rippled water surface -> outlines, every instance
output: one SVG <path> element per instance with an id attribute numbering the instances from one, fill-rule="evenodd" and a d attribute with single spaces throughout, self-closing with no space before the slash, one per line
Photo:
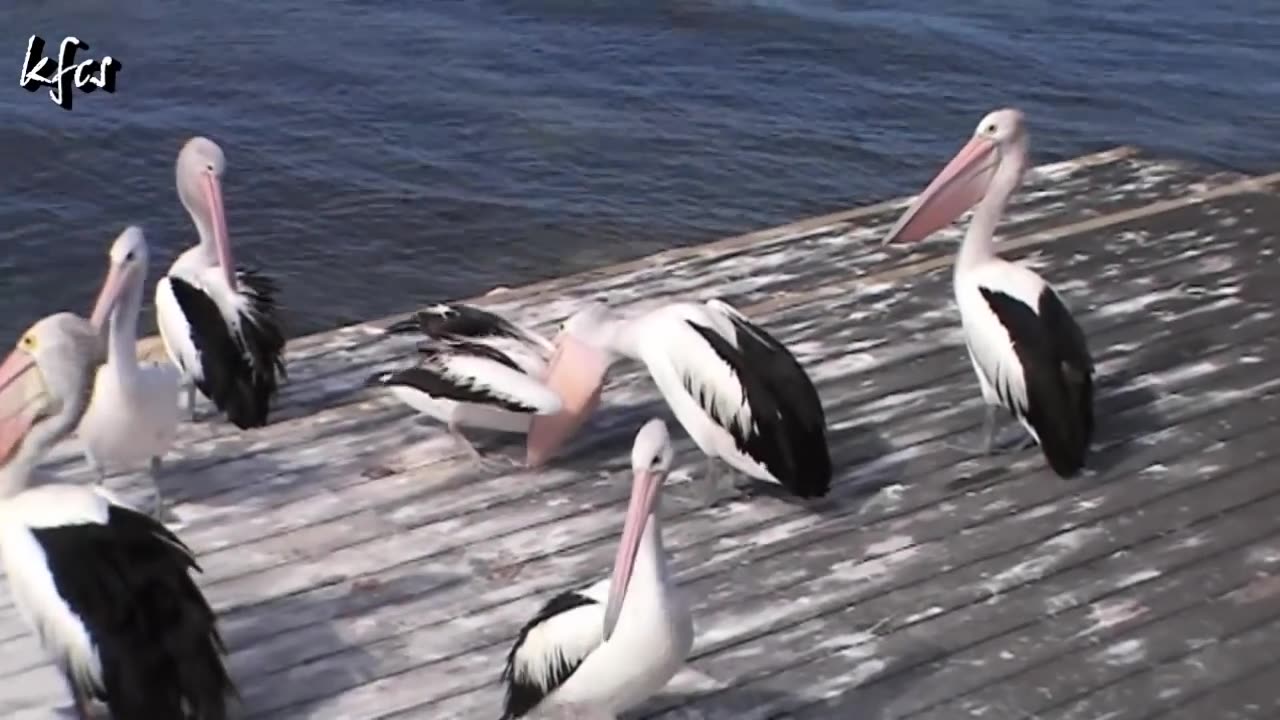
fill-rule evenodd
<path id="1" fill-rule="evenodd" d="M 698 0 L 630 2 L 579 0 L 388 0 L 172 2 L 168 0 L 12 0 L 0 21 L 0 285 L 7 310 L 0 319 L 0 337 L 11 337 L 39 315 L 59 309 L 88 310 L 110 240 L 126 222 L 145 225 L 156 257 L 152 280 L 195 236 L 173 189 L 173 159 L 183 139 L 199 132 L 219 141 L 229 156 L 224 188 L 239 258 L 268 268 L 282 281 L 294 334 L 367 318 L 438 299 L 463 296 L 917 190 L 963 140 L 987 108 L 1015 103 L 1029 112 L 1037 160 L 1061 158 L 1124 142 L 1255 172 L 1280 170 L 1280 4 L 1257 2 L 1063 2 L 996 0 L 975 3 Z M 28 34 L 37 32 L 53 46 L 69 33 L 124 62 L 117 93 L 79 96 L 71 113 L 17 85 Z"/>

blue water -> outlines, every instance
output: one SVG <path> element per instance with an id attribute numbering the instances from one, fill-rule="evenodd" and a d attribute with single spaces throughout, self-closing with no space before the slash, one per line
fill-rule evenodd
<path id="1" fill-rule="evenodd" d="M 442 298 L 463 296 L 917 190 L 995 105 L 1017 104 L 1029 114 L 1037 160 L 1058 159 L 1124 142 L 1257 173 L 1280 169 L 1280 4 L 1253 0 L 892 2 L 696 0 L 333 0 L 329 1 L 9 0 L 0 27 L 0 274 L 0 337 L 11 337 L 36 317 L 61 308 L 86 312 L 104 269 L 106 246 L 125 223 L 143 223 L 154 247 L 153 280 L 195 236 L 173 190 L 173 159 L 184 138 L 199 132 L 217 140 L 227 152 L 226 200 L 239 259 L 269 268 L 281 280 L 295 334 L 367 318 Z M 71 113 L 17 84 L 28 34 L 40 33 L 53 49 L 69 33 L 89 43 L 88 58 L 109 54 L 124 62 L 116 93 L 79 96 Z"/>

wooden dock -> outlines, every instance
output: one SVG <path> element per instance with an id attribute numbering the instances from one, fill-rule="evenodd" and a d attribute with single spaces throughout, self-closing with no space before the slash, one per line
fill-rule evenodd
<path id="1" fill-rule="evenodd" d="M 1280 173 L 1253 178 L 1121 148 L 1037 169 L 1001 226 L 1004 254 L 1036 266 L 1060 289 L 1088 334 L 1099 367 L 1098 432 L 1088 476 L 1065 482 L 1047 470 L 1037 450 L 975 460 L 943 443 L 973 441 L 981 419 L 979 391 L 960 341 L 949 278 L 958 227 L 909 249 L 877 244 L 906 201 L 893 201 L 490 295 L 477 301 L 549 332 L 586 296 L 625 306 L 678 297 L 729 299 L 789 345 L 813 375 L 826 404 L 836 477 L 831 497 L 818 504 L 795 503 L 762 493 L 705 511 L 692 504 L 687 483 L 673 481 L 664 511 L 667 545 L 694 610 L 697 638 L 690 665 L 633 718 L 929 720 L 1092 720 L 1280 718 L 1280 215 Z M 186 426 L 164 486 L 206 571 L 200 581 L 219 613 L 248 718 L 498 718 L 500 665 L 518 628 L 551 593 L 600 578 L 609 568 L 622 521 L 630 440 L 647 417 L 668 412 L 640 371 L 620 365 L 597 416 L 564 458 L 546 470 L 496 477 L 475 473 L 444 431 L 360 383 L 367 375 L 411 358 L 412 339 L 380 337 L 386 319 L 292 341 L 290 375 L 273 425 L 247 434 L 208 420 Z M 64 687 L 16 616 L 6 589 L 0 589 L 0 718 L 54 718 L 70 706 Z M 523 438 L 476 433 L 490 451 L 523 456 Z M 52 465 L 65 477 L 88 478 L 70 442 Z M 677 429 L 679 470 L 700 475 L 702 459 Z M 140 503 L 148 497 L 142 478 L 121 476 L 109 484 Z"/>

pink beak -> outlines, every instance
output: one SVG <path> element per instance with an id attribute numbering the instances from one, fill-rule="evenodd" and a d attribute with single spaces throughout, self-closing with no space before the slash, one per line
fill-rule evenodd
<path id="1" fill-rule="evenodd" d="M 118 266 L 113 264 L 110 268 L 96 301 L 91 317 L 91 322 L 95 330 L 100 332 L 104 326 L 111 311 L 119 299 L 125 287 L 125 276 Z"/>
<path id="2" fill-rule="evenodd" d="M 38 401 L 44 394 L 43 382 L 33 358 L 29 354 L 15 349 L 0 366 L 0 463 L 8 463 L 33 425 L 42 408 Z"/>
<path id="3" fill-rule="evenodd" d="M 604 352 L 570 335 L 562 334 L 557 340 L 556 349 L 548 365 L 544 383 L 561 397 L 563 404 L 562 409 L 554 415 L 536 415 L 532 418 L 528 434 L 526 464 L 530 467 L 539 467 L 551 458 L 576 432 L 598 406 L 600 393 L 608 368 L 608 360 Z"/>
<path id="4" fill-rule="evenodd" d="M 883 245 L 899 240 L 911 242 L 922 240 L 952 222 L 975 204 L 985 195 L 1000 159 L 995 142 L 981 137 L 973 137 L 943 169 L 912 204 L 885 238 Z"/>
<path id="5" fill-rule="evenodd" d="M 220 181 L 217 175 L 209 171 L 204 171 L 205 189 L 206 198 L 211 218 L 214 240 L 219 262 L 229 286 L 233 291 L 239 287 L 236 280 L 236 268 L 234 263 L 230 244 L 221 189 Z"/>
<path id="6" fill-rule="evenodd" d="M 624 523 L 622 535 L 610 583 L 605 613 L 603 635 L 605 641 L 609 640 L 616 626 L 628 588 L 643 532 L 652 512 L 663 478 L 661 474 L 652 473 L 647 470 L 635 470 L 633 480 L 633 486 Z"/>

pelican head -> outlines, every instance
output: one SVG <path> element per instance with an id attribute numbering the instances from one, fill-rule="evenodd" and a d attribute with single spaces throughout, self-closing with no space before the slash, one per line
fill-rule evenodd
<path id="1" fill-rule="evenodd" d="M 74 429 L 89 402 L 98 352 L 98 335 L 90 323 L 71 313 L 58 313 L 41 319 L 24 332 L 17 345 L 0 366 L 0 462 L 6 469 L 17 466 L 29 469 L 58 441 Z"/>
<path id="2" fill-rule="evenodd" d="M 221 148 L 213 141 L 203 137 L 194 137 L 185 144 L 179 153 L 176 165 L 176 179 L 180 200 L 191 216 L 198 230 L 202 244 L 213 251 L 213 257 L 223 269 L 230 287 L 235 288 L 235 267 L 231 251 L 222 196 L 221 178 L 225 168 L 225 157 Z"/>
<path id="3" fill-rule="evenodd" d="M 554 350 L 545 372 L 544 383 L 562 398 L 562 409 L 554 415 L 536 415 L 532 418 L 527 439 L 527 466 L 537 467 L 547 461 L 581 426 L 597 407 L 600 393 L 609 368 L 617 357 L 612 348 L 618 325 L 611 309 L 601 302 L 591 301 L 568 318 L 554 341 Z"/>
<path id="4" fill-rule="evenodd" d="M 673 460 L 673 453 L 666 424 L 660 419 L 655 418 L 648 421 L 639 431 L 633 444 L 631 459 L 632 463 L 633 483 L 621 539 L 610 585 L 604 620 L 604 640 L 609 640 L 615 628 L 628 588 L 643 532 L 651 516 L 655 511 L 659 494 Z"/>
<path id="5" fill-rule="evenodd" d="M 101 331 L 112 311 L 131 292 L 137 293 L 141 288 L 146 276 L 149 257 L 145 236 L 140 227 L 131 225 L 125 228 L 113 243 L 109 251 L 109 268 L 91 317 L 91 322 L 96 330 Z"/>
<path id="6" fill-rule="evenodd" d="M 985 197 L 996 178 L 1016 184 L 1020 180 L 1026 164 L 1028 140 L 1023 114 L 1018 109 L 1006 108 L 988 113 L 980 122 L 970 140 L 940 172 L 910 206 L 884 240 L 884 245 L 901 239 L 910 242 L 921 240 L 952 222 Z"/>

